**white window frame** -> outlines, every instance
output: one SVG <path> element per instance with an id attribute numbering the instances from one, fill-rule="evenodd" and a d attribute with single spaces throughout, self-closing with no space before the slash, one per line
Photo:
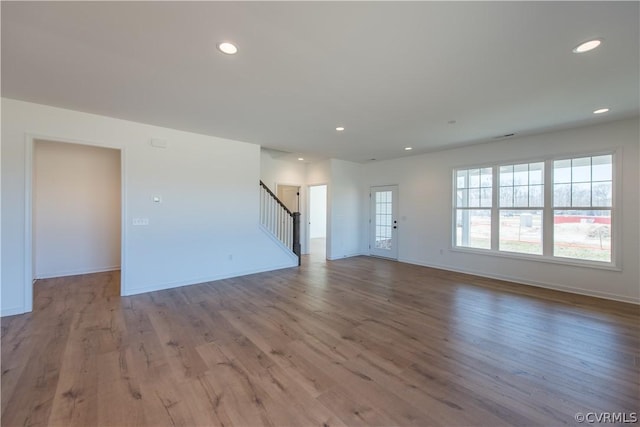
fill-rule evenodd
<path id="1" fill-rule="evenodd" d="M 500 223 L 501 219 L 500 215 L 501 211 L 520 211 L 524 212 L 533 210 L 538 211 L 542 211 L 542 226 L 543 232 L 541 236 L 541 244 L 542 254 L 544 253 L 544 234 L 545 226 L 544 221 L 546 217 L 545 206 L 545 192 L 546 172 L 547 162 L 543 161 L 512 162 L 495 165 L 494 170 L 498 175 L 496 181 L 496 189 L 499 193 L 496 199 L 497 207 L 496 218 L 497 224 L 495 232 L 497 244 L 496 249 L 498 252 L 540 256 L 541 254 L 534 254 L 500 249 Z M 521 165 L 527 165 L 527 206 L 501 206 L 501 190 L 503 187 L 500 183 L 501 173 L 500 168 L 507 166 L 515 167 Z M 531 184 L 529 180 L 530 178 L 530 164 L 542 163 L 543 167 L 542 184 Z M 529 195 L 532 186 L 541 186 L 543 190 L 542 197 L 542 204 L 538 206 L 531 206 Z M 505 186 L 514 189 L 518 186 L 525 186 L 523 185 L 515 185 L 513 182 L 511 186 Z"/>
<path id="2" fill-rule="evenodd" d="M 496 203 L 495 184 L 496 186 L 495 168 L 491 165 L 487 166 L 463 168 L 454 169 L 454 189 L 453 230 L 453 247 L 484 251 L 489 250 L 484 248 L 475 248 L 467 246 L 456 246 L 457 228 L 456 230 L 457 220 L 457 213 L 459 209 L 468 211 L 477 210 L 485 210 L 489 212 L 491 221 L 490 247 L 494 247 L 494 241 L 497 235 L 493 229 L 493 225 L 495 218 L 494 207 Z M 478 187 L 479 193 L 479 205 L 477 206 L 457 206 L 457 171 L 462 170 L 477 169 L 481 171 L 488 168 L 492 169 L 492 183 L 491 187 L 492 191 L 491 202 L 491 206 L 487 207 L 482 205 L 482 187 L 483 189 L 481 182 Z M 468 191 L 474 187 L 464 187 Z M 467 205 L 469 198 L 467 194 Z"/>
<path id="3" fill-rule="evenodd" d="M 476 164 L 454 167 L 452 173 L 452 210 L 451 251 L 541 262 L 566 265 L 618 271 L 622 271 L 620 251 L 621 246 L 620 229 L 621 216 L 620 207 L 621 181 L 620 160 L 622 156 L 622 148 L 613 148 L 604 150 L 565 154 L 553 156 L 524 159 L 506 160 L 489 164 Z M 554 225 L 553 186 L 554 161 L 586 157 L 595 157 L 604 155 L 612 155 L 612 188 L 611 219 L 611 262 L 601 261 L 585 260 L 563 257 L 553 255 L 554 247 Z M 499 167 L 503 166 L 537 162 L 544 162 L 543 196 L 544 202 L 542 239 L 543 251 L 542 255 L 504 251 L 499 251 L 499 189 Z M 489 167 L 493 169 L 493 179 L 491 215 L 491 249 L 473 248 L 456 245 L 457 183 L 457 171 Z"/>

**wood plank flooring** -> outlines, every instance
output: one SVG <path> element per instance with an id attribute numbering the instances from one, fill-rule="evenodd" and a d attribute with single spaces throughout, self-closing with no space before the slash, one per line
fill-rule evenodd
<path id="1" fill-rule="evenodd" d="M 640 407 L 639 306 L 585 297 L 367 257 L 328 262 L 306 258 L 301 267 L 123 298 L 119 297 L 119 273 L 103 273 L 36 282 L 34 312 L 2 319 L 2 426 L 362 426 L 420 425 L 425 426 L 578 425 L 573 416 L 578 412 L 637 412 Z"/>

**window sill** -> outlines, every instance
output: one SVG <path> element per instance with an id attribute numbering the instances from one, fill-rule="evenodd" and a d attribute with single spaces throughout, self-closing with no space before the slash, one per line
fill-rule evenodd
<path id="1" fill-rule="evenodd" d="M 557 264 L 569 267 L 579 267 L 613 271 L 622 271 L 622 268 L 614 263 L 606 263 L 594 261 L 580 260 L 576 260 L 568 258 L 554 257 L 539 255 L 522 254 L 510 252 L 484 249 L 478 249 L 462 247 L 452 247 L 449 251 L 460 253 L 514 259 L 526 261 L 531 261 L 544 263 Z"/>

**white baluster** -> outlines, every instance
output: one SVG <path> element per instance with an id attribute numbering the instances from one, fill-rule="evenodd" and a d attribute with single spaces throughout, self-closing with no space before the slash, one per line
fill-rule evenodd
<path id="1" fill-rule="evenodd" d="M 282 214 L 283 210 L 281 206 L 278 206 L 278 226 L 277 235 L 279 240 L 282 241 L 281 228 L 282 230 L 281 224 L 282 226 Z"/>
<path id="2" fill-rule="evenodd" d="M 266 190 L 265 192 L 263 188 L 263 220 L 262 224 L 266 227 L 268 222 L 267 223 L 268 205 L 268 199 L 266 196 Z"/>
<path id="3" fill-rule="evenodd" d="M 270 217 L 271 201 L 269 197 L 266 201 L 266 212 L 265 221 L 265 225 L 270 231 Z"/>
<path id="4" fill-rule="evenodd" d="M 273 225 L 272 221 L 273 215 L 273 201 L 274 200 L 270 199 L 268 205 L 269 214 L 268 217 L 268 228 L 273 234 Z"/>
<path id="5" fill-rule="evenodd" d="M 263 204 L 264 202 L 263 209 L 263 225 L 268 228 L 268 215 L 269 199 L 267 193 L 265 189 L 263 196 Z"/>
<path id="6" fill-rule="evenodd" d="M 272 233 L 275 233 L 276 212 L 276 202 L 272 198 L 271 203 L 271 208 L 270 229 Z"/>
<path id="7" fill-rule="evenodd" d="M 264 224 L 264 205 L 265 203 L 264 192 L 265 194 L 264 189 L 261 185 L 260 190 L 260 222 L 263 226 Z"/>

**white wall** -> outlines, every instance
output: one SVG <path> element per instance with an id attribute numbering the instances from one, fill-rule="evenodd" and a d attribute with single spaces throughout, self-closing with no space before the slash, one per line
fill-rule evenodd
<path id="1" fill-rule="evenodd" d="M 309 214 L 309 238 L 326 238 L 327 214 L 327 185 L 319 185 L 315 186 L 309 187 L 309 202 L 310 207 Z"/>
<path id="2" fill-rule="evenodd" d="M 120 154 L 118 150 L 74 144 L 45 141 L 36 141 L 34 151 L 33 220 L 36 278 L 47 278 L 120 269 L 121 237 L 121 185 Z"/>
<path id="3" fill-rule="evenodd" d="M 261 149 L 260 178 L 269 189 L 275 193 L 277 184 L 302 186 L 306 183 L 307 164 L 299 161 L 297 162 L 275 158 L 271 155 L 269 150 Z"/>
<path id="4" fill-rule="evenodd" d="M 514 281 L 627 301 L 640 302 L 639 251 L 639 181 L 638 168 L 639 123 L 637 118 L 616 122 L 477 145 L 394 160 L 374 162 L 364 166 L 365 188 L 375 185 L 399 184 L 399 261 L 467 272 Z M 452 207 L 452 169 L 456 167 L 508 161 L 535 159 L 558 155 L 586 153 L 621 147 L 622 173 L 622 193 L 617 213 L 621 221 L 622 272 L 606 270 L 451 251 Z M 368 212 L 363 208 L 362 227 L 368 222 Z"/>
<path id="5" fill-rule="evenodd" d="M 40 139 L 77 142 L 122 150 L 124 198 L 122 293 L 127 295 L 297 265 L 297 259 L 286 254 L 259 226 L 259 207 L 260 147 L 256 145 L 29 103 L 2 98 L 2 264 L 1 303 L 2 315 L 15 314 L 29 310 L 31 304 L 25 283 L 29 281 L 30 272 L 24 273 L 30 262 L 25 251 L 25 203 L 25 164 L 29 154 L 28 139 L 34 135 Z M 168 141 L 168 149 L 155 148 L 150 145 L 150 138 L 161 138 Z M 149 218 L 149 226 L 132 226 L 132 218 Z M 162 203 L 154 203 L 152 198 L 157 195 L 162 196 Z"/>
<path id="6" fill-rule="evenodd" d="M 327 258 L 331 260 L 363 254 L 361 245 L 362 237 L 361 233 L 363 213 L 364 208 L 361 203 L 361 195 L 366 191 L 362 183 L 363 165 L 342 160 L 331 159 L 331 175 L 330 186 L 328 190 L 330 219 L 328 223 L 331 240 L 328 246 Z"/>
<path id="7" fill-rule="evenodd" d="M 309 164 L 307 167 L 307 175 L 306 177 L 308 186 L 309 185 L 329 184 L 331 179 L 331 160 L 325 160 L 318 162 Z"/>

